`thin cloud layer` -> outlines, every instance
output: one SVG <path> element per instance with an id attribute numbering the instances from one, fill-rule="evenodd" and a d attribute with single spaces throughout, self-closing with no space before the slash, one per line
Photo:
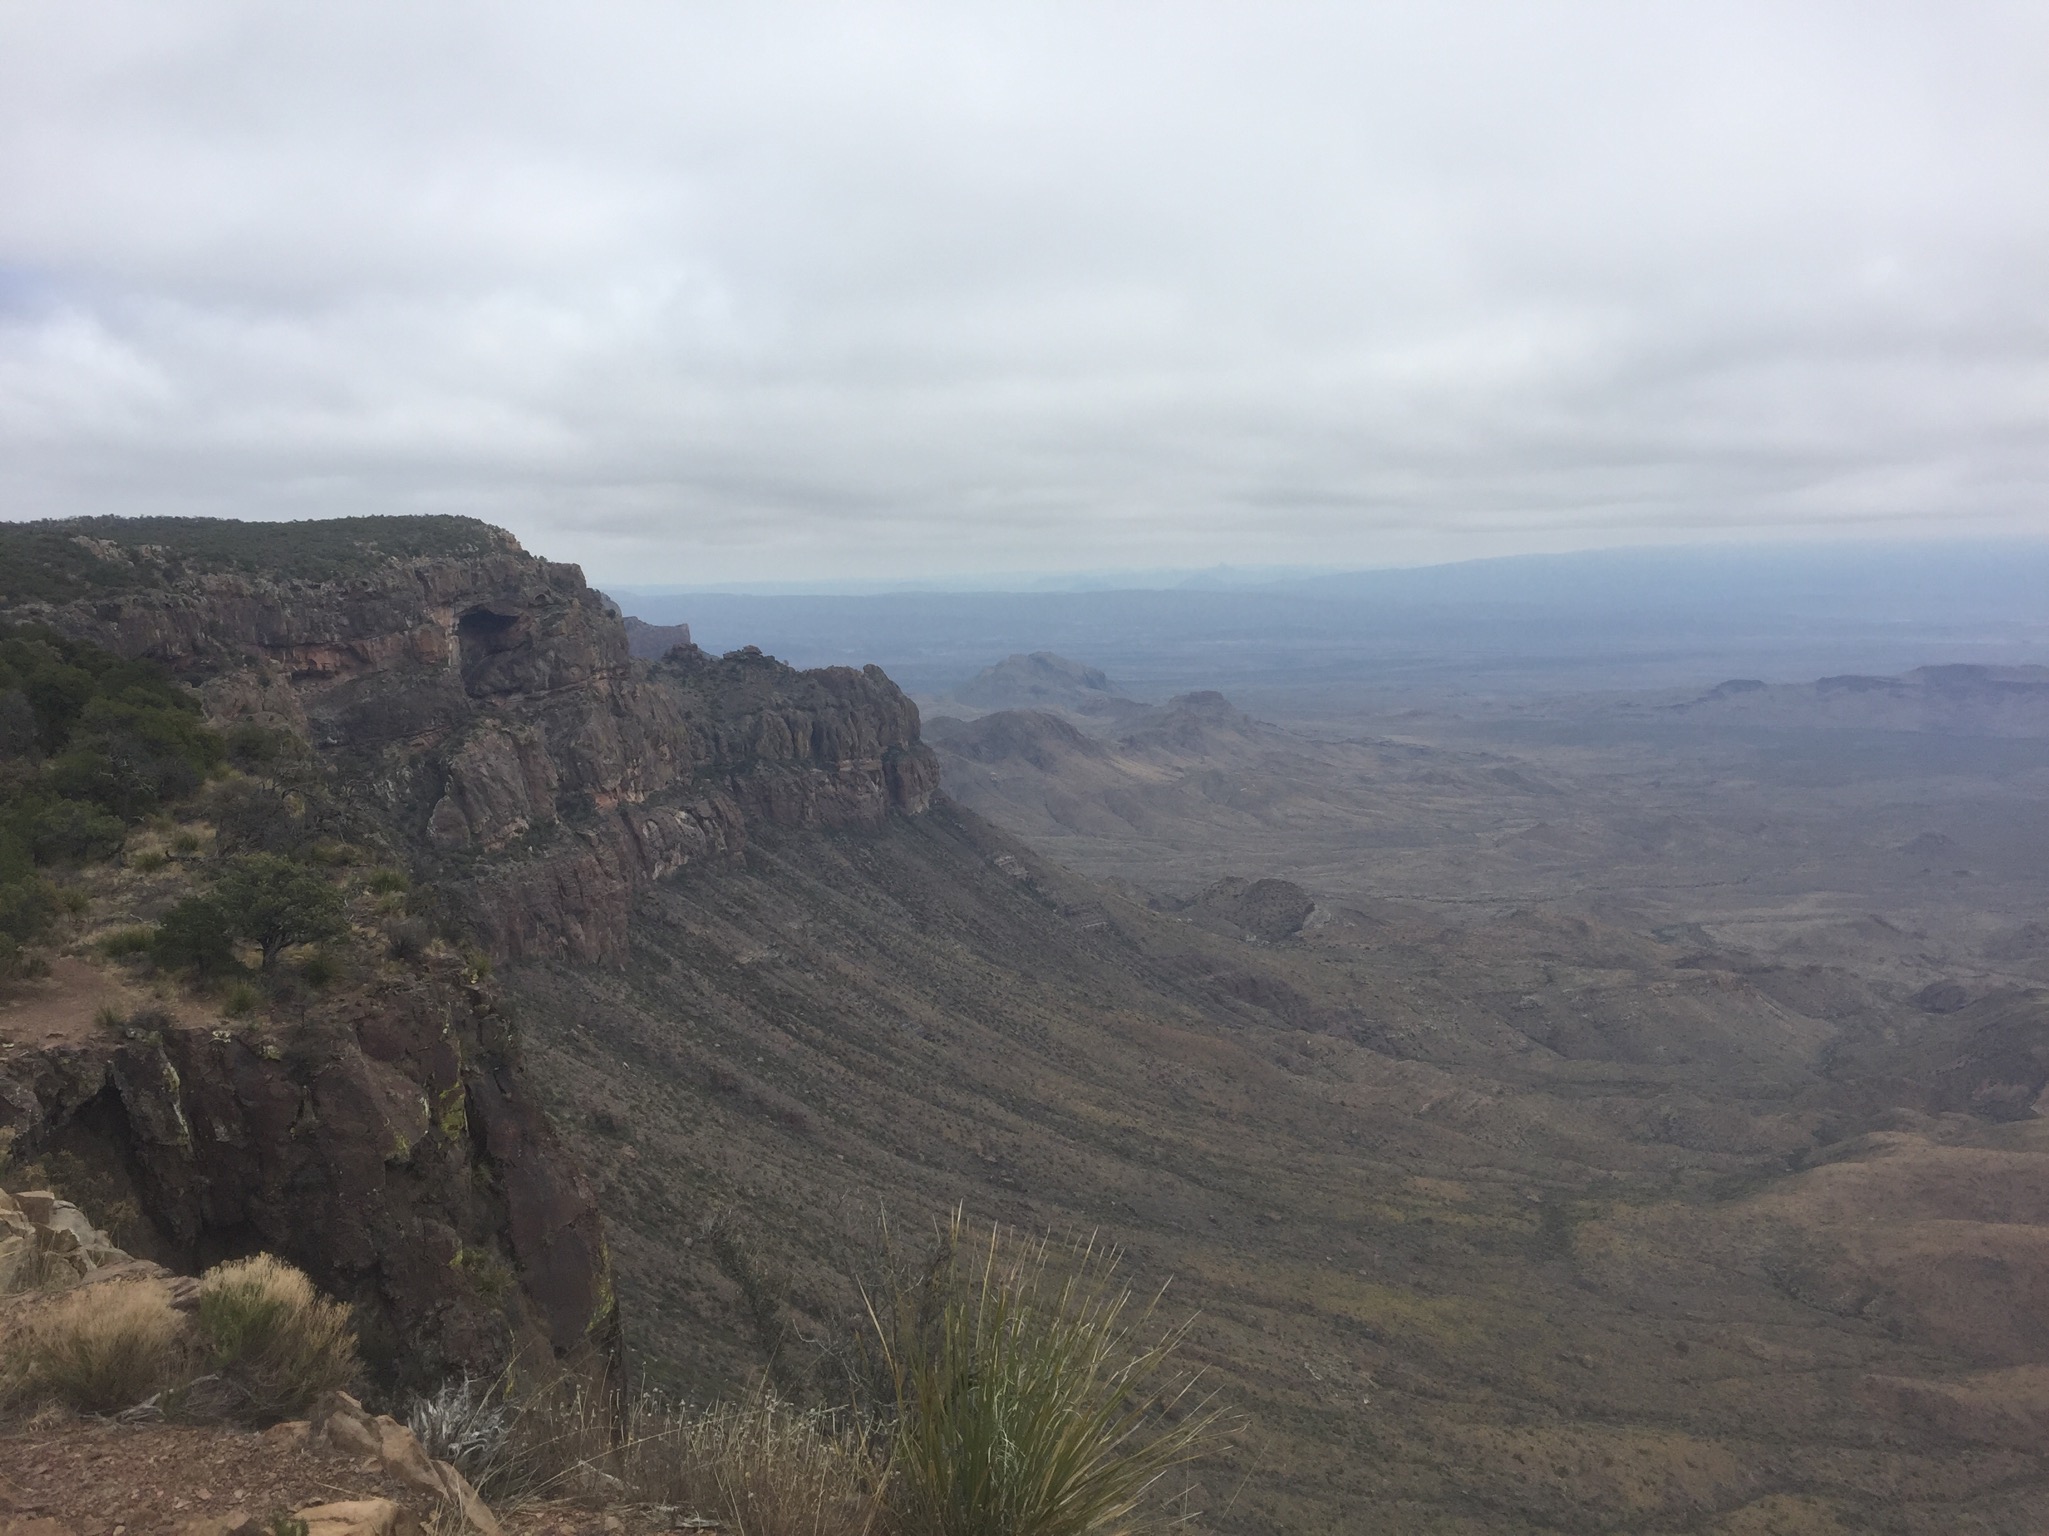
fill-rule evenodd
<path id="1" fill-rule="evenodd" d="M 2029 5 L 1233 5 L 235 5 L 0 5 L 0 515 L 470 511 L 613 580 L 660 582 L 1217 563 L 1352 564 L 1701 538 L 2049 533 L 2049 197 L 2049 14 Z"/>

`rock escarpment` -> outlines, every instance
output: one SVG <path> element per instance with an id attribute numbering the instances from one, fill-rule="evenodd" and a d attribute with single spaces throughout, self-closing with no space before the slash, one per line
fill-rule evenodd
<path id="1" fill-rule="evenodd" d="M 196 1269 L 225 1256 L 266 1249 L 285 1255 L 357 1308 L 366 1355 L 389 1375 L 431 1381 L 447 1370 L 501 1365 L 510 1351 L 538 1341 L 563 1354 L 610 1351 L 615 1330 L 609 1262 L 594 1196 L 533 1097 L 512 1031 L 491 993 L 450 958 L 407 977 L 317 1001 L 286 1029 L 253 1023 L 231 1031 L 163 1013 L 0 1059 L 0 1147 L 21 1161 L 51 1155 L 87 1166 L 142 1214 L 137 1246 L 173 1268 Z"/>
<path id="2" fill-rule="evenodd" d="M 104 589 L 66 600 L 16 603 L 7 616 L 43 622 L 128 656 L 153 658 L 200 685 L 215 719 L 286 726 L 307 738 L 350 793 L 441 879 L 495 958 L 618 959 L 628 903 L 635 888 L 703 858 L 738 854 L 753 823 L 798 828 L 872 824 L 893 811 L 922 811 L 937 787 L 937 766 L 919 739 L 917 710 L 877 667 L 799 672 L 750 649 L 718 658 L 681 646 L 653 665 L 633 659 L 618 611 L 572 567 L 525 555 L 508 535 L 479 526 L 465 554 L 386 554 L 362 540 L 309 575 L 278 574 L 179 557 L 178 524 L 158 519 L 141 535 L 117 520 L 88 520 L 70 545 L 114 570 Z M 222 524 L 192 525 L 214 539 Z"/>

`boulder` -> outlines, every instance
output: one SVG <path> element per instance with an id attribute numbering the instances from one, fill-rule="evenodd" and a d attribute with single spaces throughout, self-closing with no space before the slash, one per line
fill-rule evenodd
<path id="1" fill-rule="evenodd" d="M 363 1459 L 366 1469 L 377 1469 L 449 1507 L 476 1536 L 502 1536 L 501 1526 L 484 1500 L 453 1465 L 429 1457 L 414 1432 L 388 1415 L 372 1416 L 353 1395 L 338 1391 L 327 1394 L 316 1404 L 306 1430 L 309 1443 Z"/>
<path id="2" fill-rule="evenodd" d="M 105 1233 L 93 1227 L 80 1208 L 46 1190 L 0 1193 L 0 1296 L 58 1281 L 83 1280 L 111 1266 L 135 1262 L 114 1245 Z"/>

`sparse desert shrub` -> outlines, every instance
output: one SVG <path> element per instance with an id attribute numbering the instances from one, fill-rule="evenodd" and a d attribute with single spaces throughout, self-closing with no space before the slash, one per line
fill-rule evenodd
<path id="1" fill-rule="evenodd" d="M 402 894 L 410 889 L 410 879 L 402 871 L 392 868 L 380 868 L 370 873 L 365 886 L 372 894 Z"/>
<path id="2" fill-rule="evenodd" d="M 144 849 L 131 854 L 128 861 L 131 867 L 142 873 L 156 873 L 167 867 L 170 862 L 169 854 L 159 849 Z"/>
<path id="3" fill-rule="evenodd" d="M 99 940 L 99 948 L 106 957 L 115 959 L 128 958 L 150 952 L 156 941 L 156 931 L 146 927 L 133 927 L 115 931 Z"/>
<path id="4" fill-rule="evenodd" d="M 347 1307 L 321 1296 L 305 1273 L 265 1253 L 212 1268 L 201 1278 L 198 1309 L 199 1326 L 215 1367 L 245 1391 L 251 1413 L 259 1417 L 281 1416 L 302 1408 L 322 1392 L 345 1386 L 360 1370 Z"/>
<path id="5" fill-rule="evenodd" d="M 325 952 L 315 952 L 302 961 L 298 968 L 301 979 L 311 988 L 320 989 L 332 984 L 339 973 L 339 968 L 335 960 Z"/>
<path id="6" fill-rule="evenodd" d="M 387 954 L 394 960 L 406 963 L 415 962 L 423 956 L 431 939 L 431 931 L 426 923 L 416 918 L 396 920 L 385 927 Z"/>
<path id="7" fill-rule="evenodd" d="M 248 982 L 236 982 L 228 988 L 223 997 L 222 1008 L 227 1017 L 242 1018 L 254 1013 L 261 1001 L 261 994 Z"/>
<path id="8" fill-rule="evenodd" d="M 869 1306 L 895 1397 L 897 1419 L 890 1498 L 895 1527 L 905 1536 L 1080 1536 L 1145 1529 L 1147 1506 L 1167 1474 L 1199 1456 L 1219 1431 L 1219 1412 L 1198 1393 L 1192 1373 L 1173 1379 L 1172 1358 L 1185 1330 L 1155 1327 L 1156 1302 L 1135 1308 L 1117 1276 L 1118 1255 L 1089 1242 L 1058 1250 L 1049 1241 L 1007 1242 L 997 1230 L 971 1254 L 962 1254 L 963 1227 L 957 1215 L 938 1256 L 922 1274 Z"/>
<path id="9" fill-rule="evenodd" d="M 173 854 L 183 857 L 188 857 L 199 852 L 202 846 L 202 841 L 199 835 L 188 829 L 182 829 L 174 833 L 170 841 L 170 850 Z"/>
<path id="10" fill-rule="evenodd" d="M 25 1327 L 21 1350 L 22 1368 L 16 1391 L 33 1399 L 60 1402 L 80 1412 L 107 1413 L 129 1407 L 166 1388 L 181 1374 L 185 1361 L 185 1324 L 158 1285 L 113 1283 L 79 1288 L 55 1301 Z"/>

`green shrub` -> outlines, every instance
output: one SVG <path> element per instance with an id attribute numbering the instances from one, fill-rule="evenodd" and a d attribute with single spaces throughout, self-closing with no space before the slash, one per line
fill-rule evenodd
<path id="1" fill-rule="evenodd" d="M 238 1384 L 246 1394 L 252 1414 L 274 1418 L 303 1408 L 322 1392 L 346 1386 L 360 1369 L 347 1307 L 321 1296 L 305 1273 L 265 1253 L 211 1268 L 201 1279 L 198 1308 L 199 1327 L 215 1368 Z"/>
<path id="2" fill-rule="evenodd" d="M 26 1328 L 21 1390 L 33 1398 L 59 1401 L 80 1412 L 109 1413 L 131 1406 L 173 1384 L 184 1362 L 185 1324 L 158 1285 L 114 1283 L 81 1288 L 54 1302 Z"/>
<path id="3" fill-rule="evenodd" d="M 410 890 L 410 880 L 404 872 L 390 868 L 381 868 L 372 872 L 366 882 L 366 889 L 373 894 L 398 894 Z"/>
<path id="4" fill-rule="evenodd" d="M 339 973 L 339 968 L 332 957 L 323 952 L 317 952 L 303 959 L 298 968 L 300 977 L 310 987 L 320 989 L 332 984 Z"/>
<path id="5" fill-rule="evenodd" d="M 199 835 L 189 830 L 181 829 L 172 836 L 169 851 L 181 857 L 188 857 L 199 852 L 202 846 L 202 840 Z"/>
<path id="6" fill-rule="evenodd" d="M 216 827 L 218 850 L 229 854 L 251 852 L 290 854 L 302 849 L 309 840 L 303 798 L 288 794 L 274 784 L 232 779 L 214 787 L 205 798 L 205 811 Z"/>
<path id="7" fill-rule="evenodd" d="M 905 1536 L 1075 1536 L 1132 1529 L 1163 1478 L 1201 1453 L 1218 1429 L 1218 1413 L 1194 1393 L 1194 1378 L 1167 1379 L 1182 1330 L 1156 1330 L 1153 1305 L 1131 1309 L 1129 1292 L 1116 1281 L 1117 1256 L 1088 1243 L 1057 1253 L 1048 1242 L 1006 1243 L 997 1231 L 972 1257 L 963 1257 L 958 1215 L 940 1256 L 925 1273 L 870 1309 L 894 1392 L 897 1419 L 892 1500 L 896 1528 Z"/>
<path id="8" fill-rule="evenodd" d="M 119 851 L 126 831 L 120 818 L 96 806 L 55 797 L 42 788 L 26 790 L 0 817 L 5 829 L 40 866 L 88 863 L 109 858 Z"/>
<path id="9" fill-rule="evenodd" d="M 208 897 L 188 897 L 173 906 L 159 923 L 152 937 L 152 949 L 158 963 L 168 969 L 192 969 L 203 979 L 225 974 L 237 968 L 233 947 L 235 932 L 220 904 Z"/>
<path id="10" fill-rule="evenodd" d="M 222 1009 L 229 1017 L 242 1018 L 254 1013 L 262 1001 L 261 994 L 248 982 L 238 982 L 229 987 L 223 998 Z"/>
<path id="11" fill-rule="evenodd" d="M 286 733 L 266 728 L 253 722 L 243 721 L 230 728 L 225 737 L 225 746 L 230 761 L 246 769 L 257 769 L 273 763 L 284 753 L 286 743 L 292 739 Z"/>
<path id="12" fill-rule="evenodd" d="M 129 859 L 130 866 L 143 873 L 156 873 L 168 866 L 171 859 L 166 852 L 158 849 L 145 849 L 132 854 Z"/>
<path id="13" fill-rule="evenodd" d="M 0 931 L 15 971 L 23 964 L 23 947 L 41 934 L 52 913 L 36 873 L 40 867 L 86 863 L 115 856 L 128 826 L 193 790 L 224 758 L 223 742 L 203 723 L 197 698 L 153 665 L 122 660 L 111 653 L 40 628 L 0 625 Z M 144 854 L 138 867 L 160 866 L 163 854 Z"/>
<path id="14" fill-rule="evenodd" d="M 31 876 L 14 882 L 0 885 L 0 933 L 23 943 L 41 936 L 59 911 L 55 887 L 47 880 Z"/>
<path id="15" fill-rule="evenodd" d="M 262 954 L 262 969 L 270 972 L 284 947 L 338 937 L 345 929 L 342 894 L 318 871 L 276 855 L 259 853 L 238 856 L 215 885 L 212 898 L 234 935 L 257 944 Z"/>

